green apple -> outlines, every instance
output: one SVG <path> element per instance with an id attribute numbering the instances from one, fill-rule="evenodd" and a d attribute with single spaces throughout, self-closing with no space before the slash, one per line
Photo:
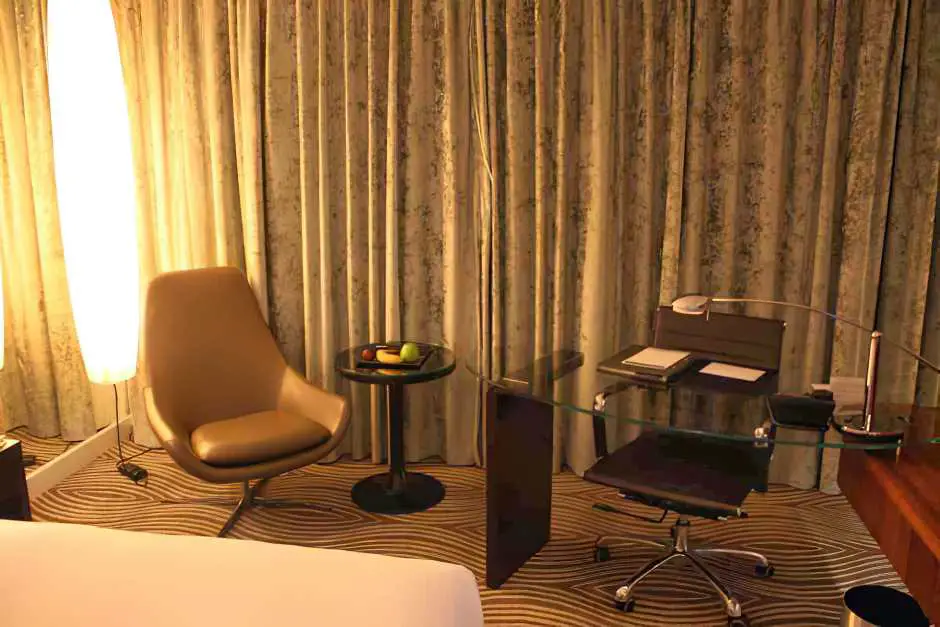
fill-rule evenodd
<path id="1" fill-rule="evenodd" d="M 408 342 L 403 344 L 400 350 L 400 357 L 403 362 L 412 362 L 420 360 L 420 354 L 418 346 L 414 343 Z"/>

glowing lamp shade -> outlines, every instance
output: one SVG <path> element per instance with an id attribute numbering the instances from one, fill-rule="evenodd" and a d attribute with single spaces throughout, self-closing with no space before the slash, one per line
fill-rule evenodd
<path id="1" fill-rule="evenodd" d="M 110 0 L 47 0 L 47 60 L 58 208 L 72 308 L 83 358 L 89 378 L 95 383 L 116 383 L 136 375 L 139 322 L 139 285 L 135 187 L 126 96 Z"/>

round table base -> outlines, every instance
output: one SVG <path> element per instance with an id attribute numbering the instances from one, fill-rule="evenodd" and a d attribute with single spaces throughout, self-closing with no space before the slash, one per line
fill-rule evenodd
<path id="1" fill-rule="evenodd" d="M 423 511 L 437 504 L 444 498 L 445 486 L 432 476 L 421 473 L 406 472 L 404 489 L 396 492 L 389 491 L 391 476 L 387 473 L 374 475 L 360 481 L 354 485 L 351 495 L 357 506 L 366 511 L 385 514 L 403 514 Z"/>

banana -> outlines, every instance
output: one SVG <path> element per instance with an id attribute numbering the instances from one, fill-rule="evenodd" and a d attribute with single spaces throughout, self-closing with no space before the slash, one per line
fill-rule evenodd
<path id="1" fill-rule="evenodd" d="M 393 364 L 397 364 L 402 362 L 401 358 L 399 354 L 386 349 L 379 349 L 376 354 L 376 358 L 380 363 Z"/>

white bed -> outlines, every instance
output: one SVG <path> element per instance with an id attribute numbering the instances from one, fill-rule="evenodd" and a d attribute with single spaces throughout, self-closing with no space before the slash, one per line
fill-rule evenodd
<path id="1" fill-rule="evenodd" d="M 480 599 L 474 575 L 462 566 L 432 561 L 241 540 L 139 533 L 77 525 L 0 520 L 0 623 L 5 627 L 36 626 L 105 626 L 178 627 L 193 625 L 218 625 L 227 627 L 308 625 L 477 627 L 483 624 Z"/>

